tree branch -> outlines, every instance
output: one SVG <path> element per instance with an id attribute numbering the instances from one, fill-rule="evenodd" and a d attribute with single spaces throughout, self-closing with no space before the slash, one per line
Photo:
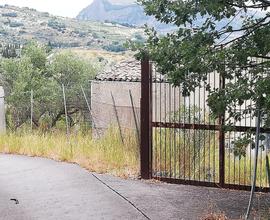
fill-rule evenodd
<path id="1" fill-rule="evenodd" d="M 237 29 L 232 29 L 234 30 L 220 32 L 218 36 L 222 36 L 223 34 L 237 32 L 246 31 L 252 29 L 261 24 L 262 24 L 260 27 L 263 26 L 267 25 L 268 23 L 268 22 L 264 24 L 263 25 L 262 23 L 266 21 L 266 19 L 270 17 L 268 14 L 267 16 L 266 16 L 262 19 L 256 23 L 252 25 L 245 27 L 244 27 Z"/>
<path id="2" fill-rule="evenodd" d="M 270 57 L 268 56 L 258 55 L 256 55 L 253 57 L 265 59 L 269 59 L 270 61 Z"/>
<path id="3" fill-rule="evenodd" d="M 241 5 L 226 1 L 225 4 L 235 7 L 240 8 L 252 9 L 256 9 L 270 6 L 270 3 L 266 4 L 261 4 L 247 5 L 245 4 Z"/>
<path id="4" fill-rule="evenodd" d="M 249 31 L 245 34 L 240 36 L 240 37 L 235 38 L 232 40 L 222 44 L 218 43 L 215 47 L 224 47 L 236 41 L 244 38 L 249 36 L 251 34 L 256 30 L 259 29 L 259 28 L 267 25 L 270 24 L 270 20 L 269 22 L 258 25 L 258 23 L 256 23 L 256 24 L 253 28 L 253 29 Z M 265 22 L 266 18 L 270 17 L 268 16 L 267 15 L 264 19 Z"/>
<path id="5" fill-rule="evenodd" d="M 266 0 L 260 0 L 258 1 L 263 2 L 261 3 L 266 5 L 264 6 L 270 6 L 270 1 Z"/>

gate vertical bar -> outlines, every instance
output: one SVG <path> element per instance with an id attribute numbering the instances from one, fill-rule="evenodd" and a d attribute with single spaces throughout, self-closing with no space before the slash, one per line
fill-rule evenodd
<path id="1" fill-rule="evenodd" d="M 219 116 L 219 127 L 220 125 L 219 132 L 219 183 L 220 187 L 224 187 L 225 181 L 225 134 L 224 130 L 225 118 L 225 110 L 222 115 Z M 222 74 L 220 74 L 220 89 L 225 89 L 225 80 Z"/>
<path id="2" fill-rule="evenodd" d="M 143 59 L 141 62 L 141 133 L 140 131 L 141 139 L 140 137 L 141 144 L 140 148 L 141 176 L 142 179 L 150 179 L 152 176 L 152 160 L 151 162 L 152 156 L 152 143 L 152 125 L 151 127 L 152 121 L 152 113 L 151 111 L 152 107 L 151 98 L 152 94 L 151 83 L 152 85 L 151 74 L 152 76 L 149 59 Z"/>

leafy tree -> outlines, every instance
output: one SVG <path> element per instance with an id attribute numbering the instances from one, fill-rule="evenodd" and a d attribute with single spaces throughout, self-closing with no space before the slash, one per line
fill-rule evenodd
<path id="1" fill-rule="evenodd" d="M 270 77 L 269 73 L 270 65 L 270 0 L 224 0 L 220 1 L 204 0 L 179 0 L 175 1 L 169 0 L 138 0 L 144 7 L 147 14 L 153 16 L 158 20 L 164 23 L 172 24 L 177 28 L 174 32 L 164 35 L 160 35 L 153 29 L 148 28 L 146 31 L 148 38 L 147 42 L 139 47 L 138 57 L 147 55 L 158 64 L 160 72 L 167 74 L 170 81 L 177 86 L 181 85 L 183 89 L 183 94 L 187 95 L 200 85 L 205 84 L 210 93 L 208 100 L 211 109 L 215 116 L 224 115 L 225 111 L 229 113 L 228 120 L 239 120 L 247 115 L 253 118 L 256 114 L 256 108 L 260 107 L 265 116 L 264 121 L 265 126 L 270 126 Z M 218 89 L 212 89 L 206 77 L 216 71 L 219 72 L 224 78 L 226 82 L 226 88 Z M 240 106 L 247 100 L 252 100 L 253 104 L 249 105 L 247 110 L 240 112 L 235 110 L 236 106 Z"/>
<path id="2" fill-rule="evenodd" d="M 31 90 L 33 90 L 34 98 L 34 112 L 33 123 L 39 128 L 45 119 L 47 122 L 46 127 L 54 127 L 65 113 L 63 103 L 62 83 L 67 87 L 67 100 L 78 100 L 78 95 L 79 87 L 86 84 L 94 75 L 94 70 L 91 65 L 83 61 L 71 54 L 58 54 L 50 57 L 45 47 L 34 42 L 32 42 L 23 47 L 21 58 L 6 58 L 1 60 L 1 82 L 4 87 L 7 94 L 6 100 L 8 105 L 9 125 L 10 127 L 15 129 L 21 126 L 30 119 L 30 112 L 31 108 L 30 101 Z M 69 112 L 70 121 L 73 121 L 72 116 L 76 113 L 81 111 L 85 106 L 81 103 L 74 103 L 74 105 L 69 107 Z"/>
<path id="3" fill-rule="evenodd" d="M 68 114 L 71 123 L 74 121 L 71 116 L 72 115 L 79 112 L 84 110 L 85 106 L 85 101 L 82 96 L 81 86 L 85 88 L 89 88 L 89 80 L 92 79 L 95 74 L 95 69 L 90 65 L 86 62 L 78 57 L 75 56 L 71 53 L 63 53 L 57 55 L 52 59 L 51 64 L 48 68 L 48 72 L 53 79 L 58 85 L 58 88 L 62 88 L 63 84 L 66 89 L 66 95 L 68 102 Z M 65 113 L 63 105 L 61 105 L 60 110 L 55 115 L 54 119 L 52 123 L 54 125 L 61 116 Z M 53 104 L 52 108 L 57 105 Z"/>
<path id="4" fill-rule="evenodd" d="M 16 124 L 13 126 L 17 127 L 21 126 L 27 120 L 30 113 L 30 93 L 31 89 L 35 90 L 35 89 L 40 91 L 43 87 L 44 89 L 43 83 L 45 83 L 45 79 L 41 76 L 39 71 L 33 68 L 33 66 L 29 58 L 23 57 L 22 59 L 14 60 L 2 60 L 2 77 L 4 82 L 4 86 L 6 91 L 8 95 L 6 99 L 7 103 L 8 103 L 9 111 L 12 115 L 13 121 Z"/>
<path id="5" fill-rule="evenodd" d="M 49 72 L 60 85 L 64 84 L 66 86 L 78 86 L 78 84 L 82 85 L 82 84 L 86 83 L 87 79 L 89 79 L 89 75 L 93 74 L 94 69 L 86 62 L 78 57 L 74 56 L 72 53 L 68 52 L 69 53 L 62 53 L 55 55 L 51 61 L 51 64 L 49 68 Z"/>
<path id="6" fill-rule="evenodd" d="M 38 44 L 31 41 L 23 50 L 21 58 L 9 58 L 1 60 L 1 81 L 4 86 L 7 96 L 6 100 L 8 104 L 8 111 L 11 117 L 10 126 L 15 128 L 19 127 L 27 121 L 30 117 L 30 98 L 31 90 L 35 91 L 35 95 L 34 98 L 36 102 L 43 102 L 46 92 L 46 90 L 51 89 L 51 80 L 46 77 L 46 57 L 47 55 L 44 47 L 36 45 Z M 46 111 L 42 108 L 36 109 L 33 121 L 39 127 L 39 119 Z"/>
<path id="7" fill-rule="evenodd" d="M 48 52 L 47 54 L 47 48 L 43 46 L 38 44 L 37 42 L 31 41 L 23 47 L 22 51 L 22 55 L 29 58 L 31 63 L 33 64 L 33 68 L 39 69 L 41 71 L 45 70 L 45 66 L 47 61 Z"/>

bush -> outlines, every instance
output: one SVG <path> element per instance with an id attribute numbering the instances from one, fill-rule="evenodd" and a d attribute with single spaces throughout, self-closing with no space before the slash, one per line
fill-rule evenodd
<path id="1" fill-rule="evenodd" d="M 23 30 L 21 30 L 20 29 L 19 34 L 26 34 L 27 32 Z"/>
<path id="2" fill-rule="evenodd" d="M 9 12 L 7 13 L 2 13 L 2 16 L 5 17 L 17 17 L 18 16 L 16 12 Z"/>
<path id="3" fill-rule="evenodd" d="M 80 37 L 86 37 L 88 33 L 84 31 L 76 30 L 73 32 L 78 35 Z"/>
<path id="4" fill-rule="evenodd" d="M 96 33 L 92 33 L 92 37 L 95 39 L 99 38 L 98 34 Z"/>
<path id="5" fill-rule="evenodd" d="M 76 47 L 80 47 L 80 43 L 78 42 L 50 42 L 50 46 L 53 48 L 69 48 Z"/>
<path id="6" fill-rule="evenodd" d="M 65 24 L 54 19 L 52 19 L 48 21 L 48 26 L 59 31 L 62 31 L 66 29 L 66 25 Z"/>
<path id="7" fill-rule="evenodd" d="M 45 17 L 49 17 L 49 13 L 47 12 L 41 12 L 41 16 Z"/>
<path id="8" fill-rule="evenodd" d="M 18 27 L 24 26 L 24 24 L 19 22 L 15 22 L 17 21 L 14 22 L 10 22 L 9 25 L 11 27 L 15 27 L 13 28 Z"/>
<path id="9" fill-rule="evenodd" d="M 145 38 L 139 33 L 136 33 L 135 36 L 134 36 L 137 42 L 145 42 Z"/>
<path id="10" fill-rule="evenodd" d="M 8 34 L 7 31 L 2 29 L 1 31 L 0 29 L 0 35 L 7 35 Z"/>
<path id="11" fill-rule="evenodd" d="M 102 48 L 107 51 L 112 52 L 123 52 L 127 50 L 123 45 L 121 45 L 117 42 L 113 42 L 112 44 L 104 46 Z"/>
<path id="12" fill-rule="evenodd" d="M 87 43 L 87 47 L 88 47 L 92 46 L 93 42 L 94 41 L 88 41 Z"/>

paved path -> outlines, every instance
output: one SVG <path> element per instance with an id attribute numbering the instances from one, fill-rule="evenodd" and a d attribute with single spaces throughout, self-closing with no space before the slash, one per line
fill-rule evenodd
<path id="1" fill-rule="evenodd" d="M 125 220 L 148 219 L 154 220 L 163 219 L 198 219 L 205 214 L 211 212 L 211 210 L 220 211 L 224 211 L 231 217 L 237 218 L 244 213 L 247 203 L 249 193 L 198 187 L 146 182 L 134 180 L 124 180 L 107 175 L 100 175 L 90 173 L 76 165 L 56 162 L 51 160 L 39 158 L 31 158 L 22 156 L 0 155 L 0 219 L 13 220 L 30 220 L 34 219 L 43 220 L 78 220 L 121 219 Z M 259 195 L 257 201 L 261 204 L 266 204 L 264 211 L 269 211 L 270 195 Z M 9 199 L 17 199 L 20 203 L 15 205 L 15 201 Z"/>

